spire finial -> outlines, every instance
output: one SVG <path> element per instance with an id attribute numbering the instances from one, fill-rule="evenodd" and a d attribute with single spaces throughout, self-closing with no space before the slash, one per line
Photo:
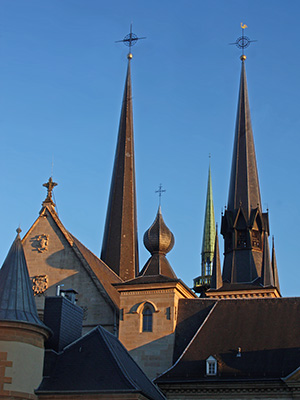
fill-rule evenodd
<path id="1" fill-rule="evenodd" d="M 47 188 L 47 196 L 43 204 L 46 203 L 52 203 L 50 204 L 54 205 L 54 203 L 52 199 L 52 192 L 54 187 L 57 186 L 57 183 L 53 182 L 52 176 L 51 176 L 48 181 L 48 182 L 43 184 L 43 186 Z"/>
<path id="2" fill-rule="evenodd" d="M 139 37 L 135 34 L 132 31 L 132 22 L 130 25 L 130 33 L 128 34 L 121 40 L 116 41 L 115 43 L 122 42 L 127 46 L 129 47 L 129 51 L 127 57 L 129 60 L 132 59 L 133 56 L 131 50 L 132 46 L 134 46 L 138 40 L 142 39 L 146 39 L 146 37 Z"/>
<path id="3" fill-rule="evenodd" d="M 162 185 L 160 182 L 158 190 L 155 191 L 155 193 L 158 193 L 159 199 L 159 208 L 161 205 L 161 199 L 162 193 L 166 192 L 167 191 L 162 189 Z"/>
<path id="4" fill-rule="evenodd" d="M 22 231 L 22 228 L 21 230 L 20 225 L 16 230 L 16 231 L 18 235 L 19 236 Z"/>
<path id="5" fill-rule="evenodd" d="M 240 49 L 242 49 L 242 54 L 240 57 L 241 61 L 243 61 L 243 63 L 246 59 L 246 57 L 244 53 L 244 49 L 250 46 L 250 43 L 258 41 L 256 40 L 250 40 L 250 38 L 244 35 L 244 31 L 248 26 L 245 24 L 242 23 L 242 21 L 240 25 L 242 30 L 242 34 L 239 38 L 238 37 L 234 43 L 230 43 L 230 45 L 235 45 Z"/>

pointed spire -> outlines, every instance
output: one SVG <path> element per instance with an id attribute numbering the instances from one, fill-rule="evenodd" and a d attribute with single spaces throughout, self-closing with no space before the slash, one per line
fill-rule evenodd
<path id="1" fill-rule="evenodd" d="M 214 255 L 215 238 L 216 234 L 215 225 L 215 220 L 213 200 L 212 184 L 211 175 L 211 166 L 209 165 L 208 181 L 207 188 L 206 204 L 205 213 L 204 227 L 203 236 L 201 257 L 202 275 L 211 275 L 211 270 L 207 272 L 207 266 L 208 264 L 210 269 Z"/>
<path id="2" fill-rule="evenodd" d="M 222 282 L 221 266 L 219 248 L 218 231 L 216 226 L 215 244 L 214 249 L 213 267 L 212 270 L 212 275 L 210 288 L 213 289 L 218 289 L 222 286 L 223 280 Z"/>
<path id="3" fill-rule="evenodd" d="M 0 320 L 18 321 L 27 322 L 44 326 L 38 316 L 33 293 L 32 286 L 30 281 L 26 262 L 20 236 L 21 229 L 18 227 L 16 238 L 13 243 L 0 271 Z"/>
<path id="4" fill-rule="evenodd" d="M 174 244 L 174 236 L 173 234 L 166 225 L 163 219 L 161 211 L 161 206 L 159 206 L 157 214 L 155 220 L 149 229 L 145 232 L 144 237 L 144 244 L 147 250 L 151 253 L 151 257 L 146 263 L 139 275 L 141 276 L 148 275 L 152 276 L 161 275 L 166 276 L 173 279 L 177 279 L 176 275 L 174 272 L 165 256 L 173 248 Z"/>
<path id="5" fill-rule="evenodd" d="M 228 201 L 228 206 L 222 218 L 221 232 L 225 240 L 225 253 L 223 272 L 223 280 L 232 283 L 250 283 L 255 281 L 262 274 L 263 252 L 263 245 L 264 235 L 268 235 L 269 228 L 268 213 L 262 213 L 260 191 L 253 136 L 250 113 L 245 66 L 245 56 L 241 57 L 242 62 L 237 115 L 231 173 Z"/>
<path id="6" fill-rule="evenodd" d="M 280 287 L 278 273 L 277 263 L 275 251 L 274 239 L 274 235 L 272 238 L 272 266 L 274 281 L 274 285 L 280 293 Z"/>
<path id="7" fill-rule="evenodd" d="M 245 61 L 242 57 L 242 63 L 240 83 L 240 87 L 238 105 L 236 125 L 234 145 L 228 203 L 228 210 L 235 210 L 241 206 L 245 213 L 246 217 L 249 217 L 251 209 L 258 207 L 261 212 L 261 201 L 259 184 L 256 160 L 254 143 L 251 120 L 245 66 Z"/>
<path id="8" fill-rule="evenodd" d="M 273 272 L 271 264 L 270 255 L 269 242 L 267 233 L 265 233 L 264 236 L 264 243 L 263 256 L 262 267 L 261 282 L 264 287 L 269 286 L 274 286 Z"/>
<path id="9" fill-rule="evenodd" d="M 101 259 L 124 280 L 133 279 L 138 273 L 138 263 L 137 222 L 136 198 L 135 175 L 134 147 L 133 126 L 132 97 L 130 61 L 132 57 L 128 57 L 128 64 L 119 129 L 117 147 L 115 157 L 107 214 L 101 255 Z"/>

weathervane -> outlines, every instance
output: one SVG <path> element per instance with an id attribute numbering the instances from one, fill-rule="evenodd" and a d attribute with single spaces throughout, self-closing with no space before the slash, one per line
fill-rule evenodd
<path id="1" fill-rule="evenodd" d="M 159 206 L 161 206 L 161 199 L 162 193 L 166 192 L 167 191 L 162 189 L 162 184 L 160 183 L 158 190 L 155 191 L 155 193 L 158 193 L 159 197 Z"/>
<path id="2" fill-rule="evenodd" d="M 240 57 L 242 61 L 246 60 L 246 57 L 244 53 L 244 49 L 248 47 L 249 47 L 250 43 L 258 41 L 256 40 L 250 40 L 250 38 L 244 35 L 244 31 L 247 27 L 247 25 L 242 23 L 241 24 L 242 34 L 243 35 L 238 38 L 237 38 L 236 42 L 232 43 L 229 44 L 231 45 L 235 45 L 240 49 L 242 49 L 242 56 Z"/>
<path id="3" fill-rule="evenodd" d="M 135 45 L 138 40 L 142 39 L 146 39 L 146 37 L 138 37 L 136 34 L 132 33 L 132 24 L 131 22 L 130 29 L 130 33 L 126 35 L 123 39 L 124 40 L 119 40 L 114 43 L 116 43 L 123 42 L 124 44 L 125 45 L 129 47 L 129 49 L 128 58 L 132 58 L 131 48 Z"/>

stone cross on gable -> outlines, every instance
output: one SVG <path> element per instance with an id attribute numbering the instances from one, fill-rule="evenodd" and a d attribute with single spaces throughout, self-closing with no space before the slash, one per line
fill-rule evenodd
<path id="1" fill-rule="evenodd" d="M 54 204 L 52 198 L 52 192 L 54 187 L 57 186 L 57 183 L 53 182 L 52 177 L 50 177 L 47 183 L 44 183 L 43 186 L 47 188 L 47 196 L 44 202 L 45 203 L 49 203 Z"/>

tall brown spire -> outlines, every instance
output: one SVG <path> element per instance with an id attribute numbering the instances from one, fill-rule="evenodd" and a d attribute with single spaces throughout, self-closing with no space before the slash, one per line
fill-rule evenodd
<path id="1" fill-rule="evenodd" d="M 256 160 L 254 142 L 251 122 L 245 66 L 245 62 L 246 56 L 241 56 L 242 63 L 237 115 L 230 184 L 227 210 L 222 218 L 222 223 L 221 232 L 225 240 L 225 253 L 223 273 L 223 280 L 232 283 L 250 283 L 261 277 L 262 272 L 263 256 L 265 260 L 270 260 L 269 247 L 264 249 L 269 232 L 269 227 L 268 214 L 262 212 L 260 192 Z"/>
<path id="2" fill-rule="evenodd" d="M 234 147 L 232 161 L 231 177 L 228 201 L 228 210 L 233 210 L 238 209 L 240 205 L 244 211 L 247 218 L 249 218 L 250 210 L 257 207 L 261 210 L 261 201 L 259 184 L 256 160 L 254 142 L 251 122 L 247 83 L 244 58 L 242 64 L 238 105 L 236 125 Z"/>
<path id="3" fill-rule="evenodd" d="M 128 54 L 128 66 L 124 92 L 119 128 L 118 138 L 113 171 L 107 214 L 101 255 L 101 259 L 124 280 L 133 279 L 138 273 L 137 217 L 136 204 L 135 170 L 134 151 L 133 123 L 132 100 L 131 75 L 130 65 L 131 54 Z"/>

